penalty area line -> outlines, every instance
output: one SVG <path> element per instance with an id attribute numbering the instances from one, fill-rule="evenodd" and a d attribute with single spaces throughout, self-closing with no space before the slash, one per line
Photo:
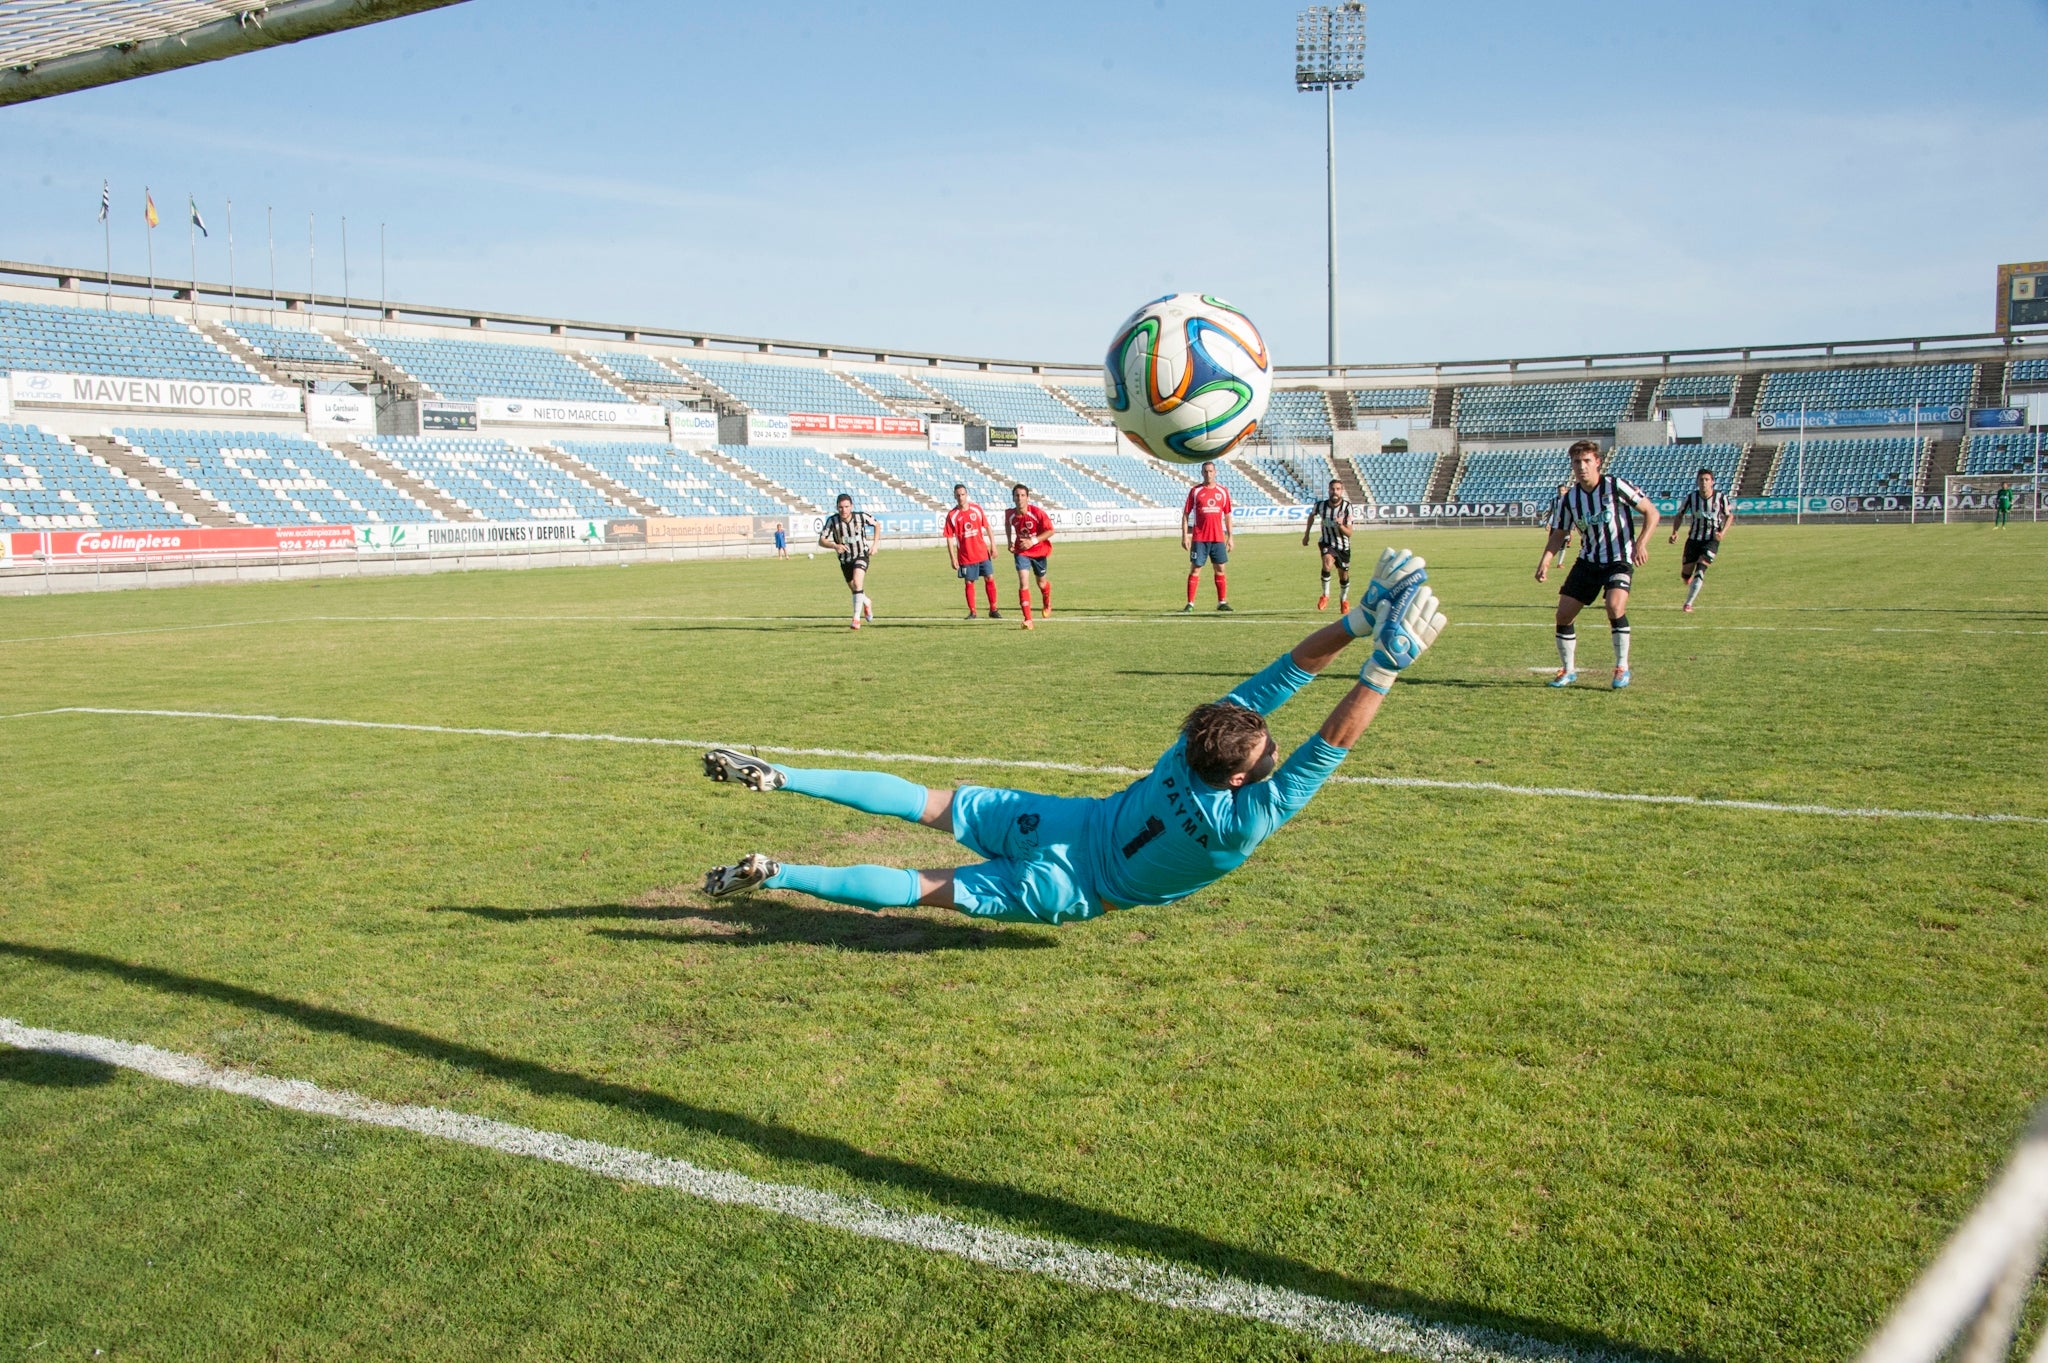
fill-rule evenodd
<path id="1" fill-rule="evenodd" d="M 1626 1355 L 1545 1341 L 1487 1327 L 1442 1324 L 1395 1312 L 1044 1237 L 1024 1235 L 928 1213 L 914 1215 L 862 1197 L 847 1197 L 798 1185 L 773 1183 L 672 1158 L 441 1108 L 392 1104 L 313 1084 L 214 1066 L 199 1057 L 88 1034 L 39 1029 L 0 1016 L 0 1043 L 26 1050 L 90 1060 L 189 1088 L 223 1092 L 304 1114 L 389 1129 L 568 1167 L 609 1179 L 671 1190 L 703 1201 L 758 1210 L 858 1236 L 949 1256 L 1008 1272 L 1026 1273 L 1090 1291 L 1113 1292 L 1174 1310 L 1207 1312 L 1271 1325 L 1316 1339 L 1448 1363 L 1616 1363 Z"/>
<path id="2" fill-rule="evenodd" d="M 1141 776 L 1149 769 L 1116 765 L 1068 763 L 1044 760 L 850 750 L 687 738 L 449 726 L 397 722 L 163 709 L 73 706 L 1 716 L 6 719 L 73 714 L 124 717 L 170 718 L 406 732 L 453 736 L 602 743 L 699 749 L 722 746 L 781 756 L 829 757 L 874 762 L 1050 771 L 1088 775 Z M 1658 806 L 1672 806 L 1855 819 L 1889 819 L 2048 826 L 2048 817 L 2019 814 L 1838 806 L 1669 794 L 1619 792 L 1414 777 L 1334 775 L 1330 784 L 1450 791 Z"/>

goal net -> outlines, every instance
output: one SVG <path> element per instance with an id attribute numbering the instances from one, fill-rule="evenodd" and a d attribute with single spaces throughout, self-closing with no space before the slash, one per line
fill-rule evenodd
<path id="1" fill-rule="evenodd" d="M 2040 476 L 2030 470 L 2001 474 L 1949 475 L 1944 480 L 1943 523 L 1995 520 L 2002 498 L 2009 498 L 2008 518 L 2033 521 L 2041 518 L 2044 496 L 2048 496 L 2048 472 Z"/>

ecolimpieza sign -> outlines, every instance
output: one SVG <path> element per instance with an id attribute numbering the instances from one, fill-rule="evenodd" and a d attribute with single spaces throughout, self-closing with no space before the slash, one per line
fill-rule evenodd
<path id="1" fill-rule="evenodd" d="M 156 378 L 134 378 L 39 371 L 11 371 L 9 376 L 13 402 L 17 405 L 57 405 L 259 415 L 292 415 L 302 411 L 300 390 L 266 383 L 228 383 Z"/>

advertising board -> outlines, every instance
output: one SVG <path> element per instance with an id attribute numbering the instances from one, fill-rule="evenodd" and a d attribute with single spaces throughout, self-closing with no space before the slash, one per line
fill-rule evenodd
<path id="1" fill-rule="evenodd" d="M 633 403 L 588 402 L 513 397 L 480 396 L 475 400 L 479 421 L 494 424 L 611 427 L 658 429 L 667 424 L 667 412 L 662 407 Z"/>
<path id="2" fill-rule="evenodd" d="M 27 406 L 85 406 L 107 408 L 162 409 L 208 414 L 291 415 L 302 411 L 300 390 L 267 383 L 225 383 L 153 378 L 145 379 L 39 371 L 10 371 L 9 380 L 13 404 Z"/>
<path id="3" fill-rule="evenodd" d="M 297 555 L 345 553 L 353 549 L 355 528 L 343 525 L 303 527 L 187 527 L 146 530 L 81 530 L 13 533 L 10 546 L 14 559 L 38 557 L 54 562 L 124 562 L 198 558 Z"/>
<path id="4" fill-rule="evenodd" d="M 458 401 L 422 398 L 418 403 L 417 409 L 420 435 L 435 432 L 475 432 L 478 428 L 478 408 L 475 402 Z"/>
<path id="5" fill-rule="evenodd" d="M 965 426 L 958 423 L 933 421 L 928 428 L 928 438 L 930 447 L 935 450 L 964 451 L 966 442 Z"/>
<path id="6" fill-rule="evenodd" d="M 674 410 L 667 413 L 671 442 L 678 444 L 714 444 L 719 440 L 718 413 L 709 411 L 688 411 Z"/>
<path id="7" fill-rule="evenodd" d="M 373 435 L 376 431 L 375 399 L 363 394 L 329 394 L 309 393 L 304 397 L 308 429 Z"/>
<path id="8" fill-rule="evenodd" d="M 1014 427 L 1017 442 L 1029 445 L 1053 443 L 1100 445 L 1115 445 L 1117 435 L 1116 428 L 1107 425 L 1077 424 L 1021 423 Z"/>
<path id="9" fill-rule="evenodd" d="M 1968 411 L 1963 404 L 1921 404 L 1917 406 L 1902 406 L 1817 410 L 1763 412 L 1757 416 L 1757 429 L 1796 433 L 1803 425 L 1808 432 L 1839 427 L 1859 427 L 1929 425 L 1963 422 Z"/>
<path id="10" fill-rule="evenodd" d="M 793 426 L 789 417 L 754 413 L 745 417 L 745 431 L 747 444 L 790 443 L 793 439 Z"/>
<path id="11" fill-rule="evenodd" d="M 607 522 L 595 520 L 538 520 L 514 522 L 435 522 L 399 525 L 382 524 L 353 527 L 355 548 L 369 553 L 464 552 L 484 550 L 583 547 L 607 543 Z"/>

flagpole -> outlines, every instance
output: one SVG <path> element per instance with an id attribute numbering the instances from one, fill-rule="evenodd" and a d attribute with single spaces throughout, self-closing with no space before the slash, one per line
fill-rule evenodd
<path id="1" fill-rule="evenodd" d="M 385 244 L 385 224 L 380 221 L 380 246 L 379 269 L 380 283 L 379 332 L 383 330 L 383 321 L 388 308 L 388 289 L 386 285 L 385 263 L 386 259 Z"/>
<path id="2" fill-rule="evenodd" d="M 100 216 L 103 226 L 105 257 L 105 308 L 111 312 L 111 215 L 109 208 L 110 186 L 103 179 L 103 195 Z"/>
<path id="3" fill-rule="evenodd" d="M 277 284 L 274 233 L 274 207 L 266 205 L 266 239 L 269 267 L 270 300 L 275 313 L 277 302 Z M 270 320 L 275 323 L 274 315 Z"/>
<path id="4" fill-rule="evenodd" d="M 235 317 L 236 294 L 234 264 L 234 242 L 232 220 L 232 202 L 231 198 L 226 201 L 226 221 L 228 256 L 228 268 L 230 291 L 229 320 L 233 321 Z"/>
<path id="5" fill-rule="evenodd" d="M 196 259 L 197 215 L 196 204 L 188 195 L 188 239 L 190 243 L 191 269 L 190 299 L 192 321 L 197 324 L 197 281 Z"/>
<path id="6" fill-rule="evenodd" d="M 345 327 L 350 311 L 349 265 L 346 226 L 346 218 L 344 214 L 341 219 L 341 245 L 344 276 L 343 311 Z"/>
<path id="7" fill-rule="evenodd" d="M 146 239 L 148 247 L 148 311 L 153 314 L 154 308 L 153 227 L 148 225 L 146 217 Z M 153 203 L 150 189 L 146 185 L 145 190 L 146 205 Z"/>

